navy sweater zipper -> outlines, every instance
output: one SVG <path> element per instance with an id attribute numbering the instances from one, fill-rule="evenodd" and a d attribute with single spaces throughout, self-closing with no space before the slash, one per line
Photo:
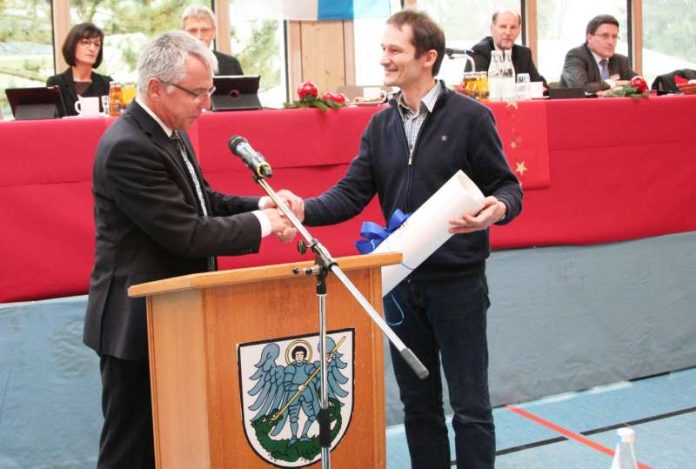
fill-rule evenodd
<path id="1" fill-rule="evenodd" d="M 412 211 L 412 196 L 414 172 L 414 158 L 420 142 L 424 130 L 431 119 L 431 114 L 429 111 L 421 126 L 416 137 L 413 150 L 408 156 L 407 179 L 405 203 L 404 211 L 408 213 Z M 408 148 L 408 142 L 402 120 L 402 129 L 405 141 L 406 141 L 406 148 Z"/>

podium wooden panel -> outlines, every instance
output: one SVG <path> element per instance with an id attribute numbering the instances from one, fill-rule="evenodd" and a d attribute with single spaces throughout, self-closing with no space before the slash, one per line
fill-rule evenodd
<path id="1" fill-rule="evenodd" d="M 295 267 L 311 267 L 312 261 L 189 275 L 132 286 L 129 291 L 130 296 L 147 296 L 149 351 L 157 468 L 266 468 L 270 465 L 256 453 L 248 441 L 244 430 L 238 364 L 239 344 L 318 333 L 318 308 L 314 276 L 292 274 Z M 327 313 L 327 330 L 354 329 L 354 391 L 353 413 L 346 433 L 331 453 L 332 462 L 338 467 L 385 468 L 383 341 L 381 332 L 338 280 L 331 273 L 328 278 Z M 341 268 L 374 307 L 381 312 L 381 266 L 398 263 L 401 259 L 400 253 L 345 257 L 337 260 Z M 307 467 L 321 467 L 319 460 Z"/>

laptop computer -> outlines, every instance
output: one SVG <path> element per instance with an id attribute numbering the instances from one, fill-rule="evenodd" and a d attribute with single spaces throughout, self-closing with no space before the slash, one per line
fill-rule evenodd
<path id="1" fill-rule="evenodd" d="M 262 107 L 257 94 L 259 89 L 260 75 L 249 75 L 227 76 L 213 76 L 213 82 L 216 89 L 211 98 L 213 111 L 248 110 L 259 109 Z"/>
<path id="2" fill-rule="evenodd" d="M 13 114 L 16 120 L 49 119 L 62 117 L 66 115 L 65 107 L 59 87 L 53 86 L 51 87 L 11 88 L 6 89 L 5 92 Z"/>
<path id="3" fill-rule="evenodd" d="M 582 98 L 587 97 L 583 88 L 549 88 L 548 93 L 549 99 L 565 99 Z"/>

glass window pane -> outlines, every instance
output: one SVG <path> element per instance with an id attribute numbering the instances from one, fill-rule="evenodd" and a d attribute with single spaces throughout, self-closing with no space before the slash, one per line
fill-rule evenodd
<path id="1" fill-rule="evenodd" d="M 354 20 L 353 24 L 354 30 L 355 66 L 355 75 L 356 85 L 363 86 L 379 85 L 383 84 L 383 71 L 379 64 L 382 52 L 380 44 L 384 30 L 386 18 L 362 18 Z M 392 13 L 401 10 L 400 0 L 390 0 L 390 9 Z"/>
<path id="2" fill-rule="evenodd" d="M 276 14 L 263 15 L 258 13 L 251 3 L 259 3 L 258 0 L 230 0 L 230 18 L 232 49 L 233 53 L 240 61 L 244 73 L 248 75 L 261 75 L 259 98 L 264 106 L 279 107 L 287 100 L 286 84 L 287 74 L 285 55 L 286 46 L 284 21 Z"/>
<path id="3" fill-rule="evenodd" d="M 7 102 L 5 88 L 44 86 L 47 78 L 54 74 L 53 51 L 53 36 L 51 6 L 50 2 L 36 0 L 32 1 L 22 0 L 0 1 L 0 105 L 1 115 L 6 119 L 11 117 L 11 111 Z"/>
<path id="4" fill-rule="evenodd" d="M 486 36 L 490 35 L 489 28 L 491 16 L 494 10 L 500 7 L 520 9 L 520 0 L 508 0 L 502 2 L 496 0 L 484 1 L 468 1 L 418 0 L 418 8 L 426 11 L 444 30 L 448 47 L 459 49 L 470 48 Z M 382 84 L 383 75 L 379 62 L 381 55 L 380 41 L 384 28 L 384 19 L 355 20 L 356 82 L 359 86 Z M 450 84 L 456 84 L 461 81 L 465 58 L 450 59 L 445 56 L 438 76 Z M 392 12 L 399 10 L 399 2 L 392 1 Z M 521 44 L 521 36 L 517 42 Z"/>
<path id="5" fill-rule="evenodd" d="M 694 26 L 696 22 L 696 6 L 692 1 L 684 0 L 643 0 L 643 29 L 644 33 L 643 52 L 643 69 L 649 86 L 656 76 L 685 68 L 696 70 L 696 30 Z"/>
<path id="6" fill-rule="evenodd" d="M 617 53 L 627 55 L 627 13 L 625 0 L 587 0 L 581 1 L 545 0 L 538 0 L 538 60 L 537 67 L 539 71 L 550 83 L 559 81 L 566 55 L 569 50 L 578 46 L 585 42 L 587 23 L 594 17 L 600 14 L 611 14 L 620 22 L 620 37 L 616 49 Z"/>
<path id="7" fill-rule="evenodd" d="M 149 41 L 165 32 L 181 28 L 180 16 L 188 2 L 184 0 L 170 0 L 166 2 L 145 2 L 129 0 L 105 2 L 94 0 L 90 1 L 72 1 L 70 12 L 72 25 L 84 22 L 92 22 L 105 32 L 103 61 L 97 72 L 108 75 L 120 82 L 135 82 L 137 78 L 137 63 L 140 53 Z"/>

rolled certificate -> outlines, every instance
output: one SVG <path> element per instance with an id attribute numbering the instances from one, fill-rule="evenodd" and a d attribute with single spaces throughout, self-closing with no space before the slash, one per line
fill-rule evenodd
<path id="1" fill-rule="evenodd" d="M 484 195 L 472 180 L 463 172 L 459 170 L 434 194 L 423 204 L 394 232 L 388 236 L 372 253 L 395 252 L 400 252 L 404 255 L 401 264 L 382 267 L 382 292 L 384 297 L 397 285 L 452 236 L 449 232 L 450 225 L 449 220 L 459 217 L 463 214 L 477 214 L 483 206 Z"/>

